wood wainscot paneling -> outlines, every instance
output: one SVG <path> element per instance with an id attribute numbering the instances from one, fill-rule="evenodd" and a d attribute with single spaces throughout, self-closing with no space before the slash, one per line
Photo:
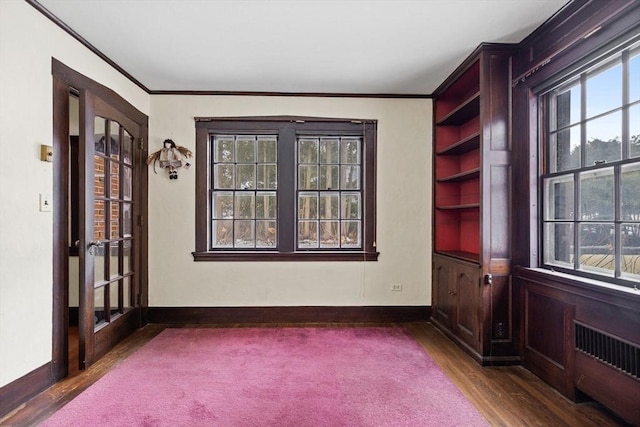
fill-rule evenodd
<path id="1" fill-rule="evenodd" d="M 640 293 L 607 285 L 597 286 L 590 281 L 535 268 L 540 265 L 540 203 L 539 173 L 544 153 L 539 133 L 543 122 L 538 95 L 617 46 L 637 36 L 640 30 L 640 2 L 633 0 L 573 0 L 519 44 L 512 55 L 512 80 L 513 200 L 512 255 L 513 265 L 524 266 L 514 269 L 514 287 L 518 324 L 516 325 L 523 365 L 572 399 L 581 398 L 583 393 L 601 402 L 631 423 L 640 425 L 640 405 L 630 401 L 629 396 L 640 396 L 640 382 L 637 377 L 576 347 L 576 332 L 599 335 L 604 343 L 611 340 L 617 348 L 632 347 L 636 358 L 628 356 L 637 367 L 640 342 Z"/>
<path id="2" fill-rule="evenodd" d="M 573 386 L 572 369 L 574 360 L 571 343 L 573 342 L 572 323 L 575 307 L 567 303 L 555 292 L 535 282 L 527 280 L 521 278 L 523 308 L 521 321 L 523 326 L 524 334 L 522 353 L 522 362 L 524 366 L 549 383 L 570 399 L 575 399 L 575 390 Z"/>
<path id="3" fill-rule="evenodd" d="M 585 397 L 591 398 L 603 404 L 631 424 L 640 425 L 640 406 L 637 401 L 640 394 L 640 291 L 604 284 L 546 270 L 517 267 L 516 272 L 516 285 L 523 302 L 522 318 L 523 332 L 522 347 L 523 365 L 572 400 Z"/>
<path id="4" fill-rule="evenodd" d="M 431 306 L 372 306 L 350 307 L 326 306 L 299 306 L 297 307 L 149 307 L 148 312 L 149 323 L 181 324 L 196 323 L 274 323 L 291 322 L 295 323 L 332 322 L 365 322 L 369 323 L 392 322 L 427 322 L 431 315 Z"/>

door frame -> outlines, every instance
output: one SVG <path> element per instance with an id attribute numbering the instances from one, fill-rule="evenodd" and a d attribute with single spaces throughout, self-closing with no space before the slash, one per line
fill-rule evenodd
<path id="1" fill-rule="evenodd" d="M 141 135 L 144 142 L 140 159 L 147 159 L 148 117 L 112 90 L 77 72 L 56 59 L 52 57 L 53 93 L 53 204 L 52 208 L 53 220 L 53 282 L 52 375 L 55 381 L 68 376 L 68 347 L 69 307 L 68 303 L 69 291 L 68 287 L 69 277 L 69 173 L 70 169 L 69 158 L 70 153 L 69 134 L 69 97 L 70 91 L 86 90 L 98 96 L 125 114 L 141 126 Z M 146 218 L 148 217 L 148 172 L 146 163 L 142 161 L 135 167 L 140 167 L 140 205 L 139 212 L 141 216 L 138 220 L 138 236 L 140 247 L 139 274 L 140 288 L 136 303 L 141 315 L 136 322 L 137 328 L 147 323 L 148 293 L 148 230 Z M 119 336 L 108 337 L 109 341 L 116 342 L 125 337 Z"/>

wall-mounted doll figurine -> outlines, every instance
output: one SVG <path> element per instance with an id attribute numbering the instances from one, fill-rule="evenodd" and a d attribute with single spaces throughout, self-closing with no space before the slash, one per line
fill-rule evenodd
<path id="1" fill-rule="evenodd" d="M 170 179 L 178 179 L 178 174 L 177 169 L 184 166 L 187 170 L 191 164 L 183 160 L 185 158 L 192 158 L 192 152 L 187 148 L 180 146 L 176 146 L 175 142 L 170 139 L 166 139 L 163 143 L 163 148 L 149 155 L 146 162 L 150 165 L 153 161 L 154 167 L 154 172 L 157 173 L 155 169 L 155 164 L 158 160 L 160 163 L 160 167 L 167 169 Z"/>

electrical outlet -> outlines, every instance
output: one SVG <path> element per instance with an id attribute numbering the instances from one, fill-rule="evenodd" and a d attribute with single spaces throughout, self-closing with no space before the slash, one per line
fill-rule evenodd
<path id="1" fill-rule="evenodd" d="M 391 284 L 391 291 L 402 291 L 402 284 L 398 283 L 395 283 Z"/>

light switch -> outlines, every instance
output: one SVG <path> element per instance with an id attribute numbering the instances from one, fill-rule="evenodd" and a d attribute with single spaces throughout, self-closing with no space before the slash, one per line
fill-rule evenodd
<path id="1" fill-rule="evenodd" d="M 51 196 L 50 194 L 40 193 L 40 211 L 43 212 L 50 212 L 52 208 L 51 204 L 52 204 L 51 200 Z"/>

